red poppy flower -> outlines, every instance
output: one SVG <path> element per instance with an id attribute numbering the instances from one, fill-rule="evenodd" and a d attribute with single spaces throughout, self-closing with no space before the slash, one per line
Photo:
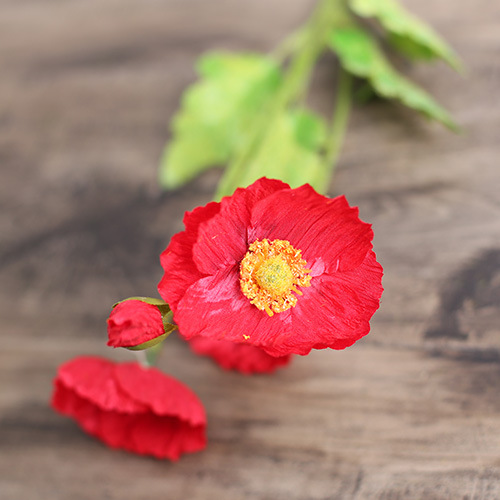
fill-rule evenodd
<path id="1" fill-rule="evenodd" d="M 107 345 L 114 347 L 133 347 L 144 344 L 165 334 L 165 331 L 161 313 L 157 307 L 143 301 L 130 299 L 119 303 L 112 311 L 107 321 L 108 327 L 108 341 Z"/>
<path id="2" fill-rule="evenodd" d="M 153 368 L 146 369 L 135 363 L 116 364 L 103 358 L 93 357 L 80 357 L 63 364 L 58 370 L 52 402 L 53 408 L 63 414 L 74 418 L 86 432 L 98 438 L 111 447 L 124 449 L 135 453 L 176 460 L 182 453 L 193 452 L 203 449 L 206 444 L 206 418 L 202 404 L 193 392 L 178 381 Z"/>
<path id="3" fill-rule="evenodd" d="M 176 235 L 160 257 L 165 274 L 159 285 L 159 293 L 170 306 L 181 334 L 188 339 L 198 336 L 258 346 L 273 356 L 283 356 L 291 353 L 306 354 L 313 348 L 344 349 L 369 332 L 369 321 L 378 307 L 382 291 L 381 280 L 383 272 L 372 250 L 372 227 L 358 219 L 358 209 L 350 207 L 343 196 L 331 199 L 318 194 L 308 185 L 293 189 L 279 181 L 262 178 L 246 189 L 238 189 L 232 196 L 196 209 L 184 217 L 186 230 Z"/>
<path id="4" fill-rule="evenodd" d="M 263 373 L 270 373 L 275 371 L 278 367 L 288 365 L 291 359 L 291 355 L 287 355 L 278 357 L 271 356 L 261 349 L 252 345 L 245 344 L 222 340 L 216 340 L 199 336 L 188 341 L 191 348 L 197 354 L 211 357 L 218 365 L 227 370 L 234 370 L 244 374 Z"/>

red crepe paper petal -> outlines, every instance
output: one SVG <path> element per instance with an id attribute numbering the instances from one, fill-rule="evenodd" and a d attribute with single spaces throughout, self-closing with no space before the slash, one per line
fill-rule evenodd
<path id="1" fill-rule="evenodd" d="M 197 209 L 185 217 L 186 230 L 176 235 L 160 258 L 165 274 L 158 287 L 161 296 L 170 305 L 181 334 L 188 340 L 199 336 L 214 340 L 224 340 L 258 347 L 272 356 L 285 356 L 289 354 L 307 354 L 312 349 L 330 348 L 341 349 L 349 346 L 369 332 L 369 321 L 378 307 L 383 289 L 381 283 L 383 271 L 372 250 L 373 233 L 370 225 L 359 219 L 357 208 L 350 207 L 344 197 L 330 199 L 318 194 L 308 185 L 293 190 L 281 182 L 262 178 L 246 189 L 237 189 L 233 196 Z M 296 306 L 271 316 L 254 306 L 241 290 L 239 267 L 251 243 L 262 239 L 287 241 L 301 252 L 310 270 L 310 287 L 301 287 Z"/>
<path id="2" fill-rule="evenodd" d="M 238 189 L 232 197 L 226 197 L 221 200 L 219 213 L 201 223 L 198 230 L 197 240 L 192 249 L 193 259 L 201 273 L 210 275 L 227 266 L 239 261 L 247 250 L 247 232 L 252 214 L 250 209 L 261 199 L 267 197 L 278 190 L 281 190 L 289 186 L 280 181 L 274 180 L 267 180 L 267 182 L 257 182 L 245 189 Z"/>
<path id="3" fill-rule="evenodd" d="M 287 355 L 279 357 L 271 356 L 261 349 L 252 345 L 242 344 L 221 340 L 220 341 L 202 337 L 195 337 L 189 341 L 190 348 L 197 354 L 211 357 L 218 365 L 227 370 L 234 370 L 244 374 L 265 373 L 272 373 L 279 367 L 288 365 L 291 360 L 291 355 Z"/>
<path id="4" fill-rule="evenodd" d="M 108 345 L 114 347 L 133 347 L 150 341 L 164 334 L 165 332 L 161 314 L 158 308 L 155 306 L 139 300 L 131 299 L 119 303 L 111 312 L 107 321 L 108 325 Z"/>
<path id="5" fill-rule="evenodd" d="M 76 393 L 78 397 L 91 401 L 97 406 L 103 410 L 116 410 L 121 412 L 130 413 L 144 411 L 146 407 L 128 396 L 117 384 L 114 375 L 114 370 L 115 364 L 107 359 L 89 356 L 81 356 L 65 363 L 60 366 L 56 380 Z"/>
<path id="6" fill-rule="evenodd" d="M 206 447 L 206 418 L 202 404 L 191 390 L 176 380 L 155 369 L 145 369 L 134 363 L 117 364 L 99 357 L 80 357 L 63 364 L 59 369 L 54 384 L 55 388 L 52 399 L 52 406 L 59 412 L 75 419 L 86 432 L 100 439 L 110 447 L 124 449 L 135 453 L 176 460 L 184 453 L 198 451 Z"/>
<path id="7" fill-rule="evenodd" d="M 288 334 L 288 325 L 291 320 L 290 310 L 280 313 L 271 317 L 254 307 L 241 292 L 239 285 L 237 269 L 233 268 L 223 277 L 219 275 L 211 276 L 202 279 L 193 284 L 178 305 L 175 320 L 178 325 L 183 325 L 183 329 L 179 332 L 188 340 L 197 336 L 201 336 L 217 340 L 225 340 L 233 342 L 254 345 L 263 349 L 273 356 L 280 356 L 291 352 L 278 352 L 281 337 Z M 278 349 L 274 347 L 274 342 L 278 343 Z"/>
<path id="8" fill-rule="evenodd" d="M 205 412 L 194 392 L 182 383 L 154 368 L 145 369 L 136 363 L 124 363 L 115 366 L 115 378 L 123 391 L 136 401 L 145 405 L 155 414 L 161 416 L 173 416 L 194 425 L 203 425 L 206 421 Z"/>
<path id="9" fill-rule="evenodd" d="M 294 247 L 300 249 L 303 257 L 311 267 L 318 258 L 327 264 L 327 270 L 331 272 L 344 271 L 356 268 L 362 263 L 371 244 L 373 236 L 371 226 L 358 218 L 358 209 L 349 206 L 344 196 L 330 199 L 315 192 L 308 184 L 294 190 L 280 191 L 260 201 L 255 207 L 252 213 L 252 227 L 249 233 L 249 240 L 253 241 L 259 239 L 281 239 L 289 241 Z M 280 207 L 287 206 L 286 212 Z"/>
<path id="10" fill-rule="evenodd" d="M 164 288 L 168 288 L 171 301 L 177 303 L 184 295 L 186 283 L 192 283 L 204 276 L 197 268 L 193 261 L 190 249 L 196 242 L 198 235 L 198 231 L 200 224 L 216 215 L 220 209 L 220 203 L 212 202 L 203 207 L 199 207 L 192 211 L 185 214 L 184 221 L 186 230 L 173 236 L 168 249 L 161 254 L 160 261 L 163 268 L 169 268 L 170 272 L 168 276 L 165 274 L 158 287 Z"/>

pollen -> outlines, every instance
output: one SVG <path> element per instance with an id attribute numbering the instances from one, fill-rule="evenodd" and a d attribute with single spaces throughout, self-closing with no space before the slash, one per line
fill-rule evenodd
<path id="1" fill-rule="evenodd" d="M 301 255 L 301 251 L 295 248 L 287 240 L 272 240 L 264 239 L 258 240 L 249 245 L 248 250 L 240 264 L 240 284 L 243 294 L 259 309 L 267 312 L 269 316 L 282 312 L 295 306 L 298 300 L 295 294 L 302 295 L 298 287 L 310 287 L 310 270 L 306 268 L 307 264 Z"/>

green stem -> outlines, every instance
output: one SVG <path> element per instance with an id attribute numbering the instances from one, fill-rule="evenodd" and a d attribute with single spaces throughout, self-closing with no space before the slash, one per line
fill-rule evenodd
<path id="1" fill-rule="evenodd" d="M 352 76 L 342 68 L 340 68 L 336 101 L 330 129 L 330 132 L 324 157 L 324 177 L 322 183 L 322 191 L 327 192 L 329 181 L 334 174 L 338 159 L 344 139 L 350 113 L 351 106 Z"/>
<path id="2" fill-rule="evenodd" d="M 145 351 L 146 357 L 147 363 L 148 361 L 149 366 L 156 366 L 158 358 L 162 350 L 164 342 L 161 342 L 157 344 L 150 348 Z"/>
<path id="3" fill-rule="evenodd" d="M 145 368 L 149 368 L 151 366 L 148 361 L 145 351 L 134 351 L 135 357 L 137 361 L 141 366 Z"/>
<path id="4" fill-rule="evenodd" d="M 284 62 L 290 55 L 297 51 L 300 46 L 304 44 L 304 38 L 306 35 L 306 31 L 305 26 L 299 29 L 288 36 L 276 47 L 272 51 L 269 55 L 273 59 L 280 62 Z"/>
<path id="5" fill-rule="evenodd" d="M 244 175 L 251 177 L 251 173 L 245 172 L 248 161 L 260 144 L 277 117 L 284 113 L 287 107 L 301 98 L 307 90 L 311 75 L 317 59 L 324 48 L 326 33 L 332 14 L 332 7 L 338 0 L 322 0 L 318 4 L 311 16 L 294 40 L 295 50 L 285 74 L 283 85 L 267 109 L 262 112 L 251 128 L 247 144 L 228 166 L 218 185 L 214 200 L 220 200 L 223 196 L 230 195 L 239 186 Z"/>
<path id="6" fill-rule="evenodd" d="M 163 341 L 150 348 L 138 351 L 134 351 L 137 360 L 143 367 L 148 368 L 156 366 L 158 357 L 161 352 L 163 345 Z"/>
<path id="7" fill-rule="evenodd" d="M 231 195 L 235 189 L 240 185 L 239 181 L 243 176 L 249 160 L 262 141 L 270 127 L 272 127 L 276 117 L 283 113 L 288 104 L 304 91 L 304 83 L 308 82 L 308 77 L 314 65 L 315 59 L 309 51 L 299 51 L 293 59 L 287 72 L 283 86 L 265 111 L 261 112 L 251 128 L 246 146 L 241 151 L 228 166 L 222 178 L 219 183 L 215 196 L 215 200 L 219 200 L 224 196 Z"/>

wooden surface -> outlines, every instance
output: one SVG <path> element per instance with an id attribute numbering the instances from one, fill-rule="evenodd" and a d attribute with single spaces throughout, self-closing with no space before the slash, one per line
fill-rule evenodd
<path id="1" fill-rule="evenodd" d="M 267 50 L 300 23 L 314 3 L 310 0 L 234 0 L 106 1 L 4 0 L 0 3 L 0 333 L 0 496 L 1 500 L 134 499 L 467 499 L 500 499 L 500 58 L 500 4 L 483 0 L 407 0 L 409 7 L 432 23 L 461 54 L 469 73 L 462 79 L 442 65 L 409 67 L 408 71 L 454 113 L 465 133 L 455 136 L 398 108 L 375 103 L 354 112 L 332 194 L 345 193 L 352 204 L 359 205 L 362 218 L 374 224 L 376 251 L 385 270 L 383 301 L 368 338 L 343 352 L 317 351 L 272 376 L 246 377 L 222 371 L 208 360 L 195 357 L 178 339 L 171 339 L 159 366 L 191 386 L 205 403 L 209 419 L 209 448 L 173 464 L 111 450 L 83 434 L 73 422 L 54 413 L 47 405 L 57 365 L 77 354 L 97 354 L 128 360 L 127 354 L 105 348 L 105 320 L 112 302 L 132 294 L 153 294 L 161 274 L 157 255 L 181 227 L 182 212 L 209 201 L 219 174 L 212 171 L 179 192 L 161 195 L 156 184 L 156 166 L 166 134 L 166 123 L 176 108 L 182 89 L 194 79 L 192 64 L 201 51 L 213 48 Z M 333 74 L 327 61 L 319 72 L 315 104 L 330 103 Z"/>

